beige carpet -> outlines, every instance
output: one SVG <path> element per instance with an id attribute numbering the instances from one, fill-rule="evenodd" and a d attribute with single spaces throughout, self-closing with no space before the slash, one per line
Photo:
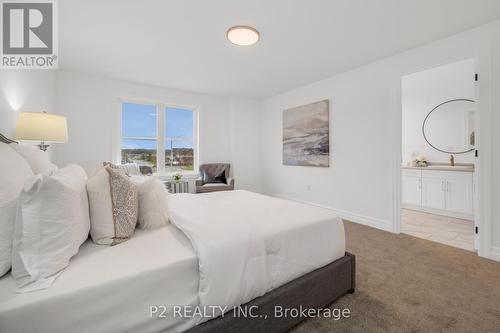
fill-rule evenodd
<path id="1" fill-rule="evenodd" d="M 353 223 L 346 222 L 347 250 L 357 255 L 357 288 L 354 294 L 344 296 L 332 305 L 331 308 L 350 308 L 351 318 L 335 321 L 329 318 L 310 318 L 292 330 L 294 333 L 309 332 L 482 332 L 500 332 L 500 263 L 478 257 L 475 253 L 402 234 L 397 235 Z"/>

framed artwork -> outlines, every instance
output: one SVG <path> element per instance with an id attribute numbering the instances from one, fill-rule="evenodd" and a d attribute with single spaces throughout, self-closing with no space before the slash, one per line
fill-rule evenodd
<path id="1" fill-rule="evenodd" d="M 330 148 L 329 131 L 329 100 L 324 100 L 317 102 L 292 108 L 283 111 L 283 164 L 286 165 L 300 166 L 329 167 Z"/>

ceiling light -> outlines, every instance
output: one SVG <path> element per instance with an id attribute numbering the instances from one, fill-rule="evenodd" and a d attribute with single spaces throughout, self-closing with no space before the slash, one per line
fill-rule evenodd
<path id="1" fill-rule="evenodd" d="M 254 28 L 248 26 L 244 26 L 238 25 L 240 26 L 234 26 L 229 29 L 226 34 L 227 39 L 232 43 L 236 45 L 245 46 L 249 46 L 254 44 L 258 42 L 260 38 L 259 32 Z"/>

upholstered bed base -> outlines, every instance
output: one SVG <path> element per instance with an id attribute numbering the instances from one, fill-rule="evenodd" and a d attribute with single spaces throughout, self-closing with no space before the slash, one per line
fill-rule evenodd
<path id="1" fill-rule="evenodd" d="M 252 314 L 254 318 L 245 317 L 241 315 L 237 316 L 234 311 L 230 311 L 223 316 L 206 322 L 189 330 L 188 333 L 225 333 L 236 332 L 240 333 L 251 332 L 284 332 L 297 324 L 306 318 L 299 316 L 275 316 L 275 308 L 280 307 L 284 309 L 298 309 L 303 308 L 318 309 L 326 306 L 345 294 L 354 292 L 355 286 L 355 256 L 347 252 L 345 256 L 328 265 L 296 279 L 250 302 L 241 307 Z"/>

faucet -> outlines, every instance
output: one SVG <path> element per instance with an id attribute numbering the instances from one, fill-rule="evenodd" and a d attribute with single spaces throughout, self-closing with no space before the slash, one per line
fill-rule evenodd
<path id="1" fill-rule="evenodd" d="M 452 155 L 451 154 L 449 159 L 450 163 L 450 166 L 455 166 L 454 156 Z"/>

